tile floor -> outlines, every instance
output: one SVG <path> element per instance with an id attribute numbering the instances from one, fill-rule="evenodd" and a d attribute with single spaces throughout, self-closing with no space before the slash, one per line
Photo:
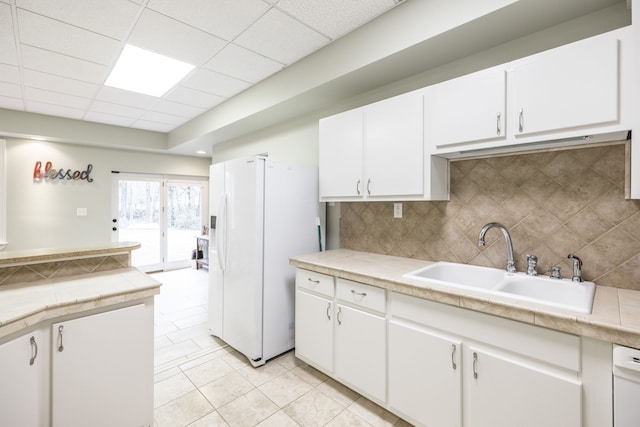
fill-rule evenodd
<path id="1" fill-rule="evenodd" d="M 274 426 L 408 426 L 411 425 L 297 359 L 292 351 L 269 361 L 263 367 L 253 368 L 244 357 L 220 340 L 208 335 L 207 324 L 208 274 L 206 270 L 185 269 L 153 274 L 163 284 L 160 295 L 155 298 L 155 427 Z"/>

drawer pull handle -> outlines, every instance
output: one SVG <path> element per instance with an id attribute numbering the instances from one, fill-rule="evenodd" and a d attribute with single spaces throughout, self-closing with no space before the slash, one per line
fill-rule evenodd
<path id="1" fill-rule="evenodd" d="M 352 289 L 351 292 L 354 296 L 360 296 L 364 297 L 368 294 L 365 292 L 358 292 Z"/>
<path id="2" fill-rule="evenodd" d="M 38 349 L 36 341 L 34 336 L 30 336 L 30 342 L 32 350 L 32 356 L 30 359 L 30 363 L 29 361 L 30 366 L 34 365 L 36 359 L 38 354 Z"/>
<path id="3" fill-rule="evenodd" d="M 331 303 L 329 302 L 327 306 L 326 313 L 328 320 L 331 320 L 330 313 Z"/>
<path id="4" fill-rule="evenodd" d="M 63 343 L 63 329 L 64 329 L 63 325 L 60 325 L 58 329 L 58 340 L 59 342 L 58 351 L 61 352 L 64 350 Z"/>
<path id="5" fill-rule="evenodd" d="M 356 185 L 357 196 L 361 195 L 360 186 L 361 181 L 359 178 Z"/>
<path id="6" fill-rule="evenodd" d="M 501 135 L 501 112 L 499 112 L 497 113 L 496 122 L 496 131 L 498 136 Z"/>
<path id="7" fill-rule="evenodd" d="M 371 190 L 370 188 L 371 180 L 369 177 L 367 184 L 367 194 L 370 195 L 371 195 Z"/>
<path id="8" fill-rule="evenodd" d="M 457 349 L 455 344 L 452 344 L 451 361 L 452 365 L 452 369 L 455 370 L 457 369 L 457 365 L 455 362 L 455 357 L 456 349 Z"/>
<path id="9" fill-rule="evenodd" d="M 478 377 L 478 372 L 477 368 L 478 362 L 478 357 L 476 352 L 474 352 L 473 355 L 473 373 L 474 379 L 477 379 Z"/>
<path id="10" fill-rule="evenodd" d="M 521 108 L 519 112 L 518 124 L 518 128 L 519 132 L 523 133 L 524 123 L 523 117 L 524 113 L 523 108 Z"/>
<path id="11" fill-rule="evenodd" d="M 338 308 L 337 317 L 337 321 L 340 326 L 342 324 L 341 317 L 341 307 Z"/>
<path id="12" fill-rule="evenodd" d="M 318 284 L 320 283 L 320 280 L 316 280 L 309 278 L 308 277 L 308 281 L 313 283 Z"/>

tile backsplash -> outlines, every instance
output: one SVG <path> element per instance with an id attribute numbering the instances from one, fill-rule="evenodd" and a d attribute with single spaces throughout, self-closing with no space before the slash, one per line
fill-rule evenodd
<path id="1" fill-rule="evenodd" d="M 403 219 L 393 219 L 393 202 L 365 202 L 341 203 L 340 246 L 344 248 L 435 261 L 448 261 L 503 268 L 507 265 L 505 240 L 497 228 L 487 232 L 485 248 L 477 245 L 478 233 L 484 224 L 495 221 L 506 226 L 512 238 L 518 271 L 526 271 L 526 254 L 538 256 L 538 274 L 546 274 L 554 264 L 562 267 L 562 277 L 571 277 L 572 265 L 566 257 L 572 252 L 583 260 L 583 278 L 601 285 L 640 290 L 640 201 L 624 199 L 625 167 L 625 143 L 618 143 L 601 146 L 457 161 L 450 161 L 450 202 L 403 202 Z"/>

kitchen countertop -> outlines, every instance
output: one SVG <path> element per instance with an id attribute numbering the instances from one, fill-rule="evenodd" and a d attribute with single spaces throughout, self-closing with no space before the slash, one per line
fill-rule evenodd
<path id="1" fill-rule="evenodd" d="M 115 242 L 106 244 L 78 246 L 59 248 L 43 248 L 12 251 L 4 251 L 0 252 L 0 266 L 5 265 L 19 263 L 28 263 L 71 258 L 83 257 L 101 254 L 113 254 L 127 252 L 140 248 L 141 244 L 137 242 Z"/>
<path id="2" fill-rule="evenodd" d="M 498 316 L 551 329 L 623 345 L 640 348 L 640 291 L 636 291 L 604 286 L 597 286 L 591 315 L 584 314 L 511 299 L 497 295 L 489 295 L 469 290 L 465 290 L 403 277 L 403 275 L 434 263 L 428 261 L 341 249 L 291 257 L 290 262 L 296 267 L 363 283 L 405 294 Z"/>
<path id="3" fill-rule="evenodd" d="M 0 286 L 0 339 L 47 320 L 107 306 L 138 300 L 160 293 L 160 282 L 134 268 L 123 268 L 108 271 L 55 279 L 50 279 L 26 283 Z"/>

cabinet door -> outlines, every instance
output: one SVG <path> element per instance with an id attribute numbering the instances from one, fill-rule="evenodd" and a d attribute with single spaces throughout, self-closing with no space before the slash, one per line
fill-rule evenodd
<path id="1" fill-rule="evenodd" d="M 420 196 L 424 195 L 423 102 L 423 96 L 419 91 L 406 94 L 385 100 L 365 107 L 365 128 L 366 162 L 365 171 L 366 181 L 364 190 L 367 197 L 386 196 L 398 196 L 409 195 Z"/>
<path id="2" fill-rule="evenodd" d="M 388 397 L 390 406 L 421 425 L 428 426 L 460 426 L 462 415 L 461 401 L 462 397 L 462 369 L 460 353 L 462 345 L 459 341 L 438 335 L 427 330 L 391 321 L 389 327 Z"/>
<path id="3" fill-rule="evenodd" d="M 508 87 L 514 90 L 514 101 L 515 111 L 510 112 L 516 136 L 614 122 L 619 119 L 618 52 L 618 41 L 614 39 L 599 39 L 580 42 L 554 49 L 534 57 L 531 61 L 518 66 L 513 72 L 513 84 Z"/>
<path id="4" fill-rule="evenodd" d="M 500 68 L 482 71 L 455 79 L 430 87 L 425 93 L 425 130 L 429 146 L 435 149 L 462 143 L 506 139 L 506 71 Z"/>
<path id="5" fill-rule="evenodd" d="M 333 346 L 334 304 L 331 300 L 297 290 L 296 296 L 296 312 L 295 331 L 296 355 L 329 373 L 333 372 Z"/>
<path id="6" fill-rule="evenodd" d="M 363 197 L 363 114 L 361 109 L 356 109 L 319 120 L 319 192 L 321 200 L 329 198 L 346 198 Z"/>
<path id="7" fill-rule="evenodd" d="M 0 401 L 0 426 L 13 427 L 41 427 L 41 397 L 40 380 L 42 373 L 42 365 L 46 352 L 42 345 L 42 333 L 37 330 L 1 345 L 0 346 Z"/>
<path id="8" fill-rule="evenodd" d="M 153 310 L 143 304 L 59 323 L 52 325 L 52 427 L 87 426 L 102 427 L 125 426 L 153 426 Z"/>
<path id="9" fill-rule="evenodd" d="M 338 304 L 336 313 L 335 344 L 335 373 L 338 378 L 363 393 L 368 394 L 381 401 L 385 401 L 386 389 L 386 336 L 385 318 Z"/>
<path id="10" fill-rule="evenodd" d="M 466 425 L 472 427 L 541 427 L 577 427 L 581 426 L 581 406 L 582 390 L 581 383 L 575 378 L 565 377 L 551 371 L 529 365 L 525 361 L 513 359 L 503 355 L 497 355 L 470 347 L 465 354 L 468 385 L 466 404 Z"/>

